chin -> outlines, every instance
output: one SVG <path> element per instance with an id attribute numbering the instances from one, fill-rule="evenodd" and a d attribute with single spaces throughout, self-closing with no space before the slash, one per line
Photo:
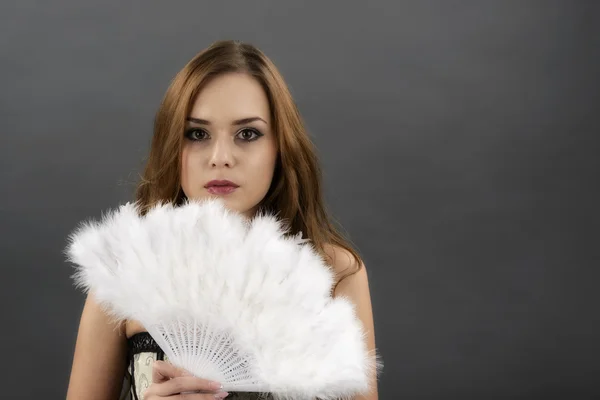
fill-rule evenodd
<path id="1" fill-rule="evenodd" d="M 232 211 L 246 215 L 248 215 L 253 212 L 254 207 L 249 205 L 241 204 L 234 198 L 227 196 L 221 197 L 223 196 L 209 196 L 212 198 L 221 199 L 226 207 L 227 208 Z"/>
<path id="2" fill-rule="evenodd" d="M 258 208 L 258 204 L 241 204 L 239 200 L 236 196 L 229 195 L 223 196 L 210 194 L 206 193 L 203 193 L 196 196 L 193 196 L 192 199 L 200 200 L 209 199 L 219 199 L 223 201 L 225 206 L 230 210 L 244 215 L 250 218 L 255 214 Z"/>
<path id="3" fill-rule="evenodd" d="M 237 212 L 249 218 L 253 217 L 258 207 L 254 205 L 248 205 L 236 204 L 236 203 L 232 201 L 231 203 L 225 199 L 225 206 L 231 210 L 235 212 Z"/>

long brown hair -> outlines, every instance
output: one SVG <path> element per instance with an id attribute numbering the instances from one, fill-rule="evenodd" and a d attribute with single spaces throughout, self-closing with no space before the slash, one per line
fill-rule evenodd
<path id="1" fill-rule="evenodd" d="M 260 211 L 276 213 L 287 225 L 290 234 L 302 233 L 329 264 L 333 265 L 332 252 L 326 250 L 330 246 L 338 246 L 348 251 L 354 259 L 355 267 L 338 276 L 337 282 L 358 270 L 362 264 L 361 258 L 349 242 L 334 226 L 324 204 L 322 192 L 321 173 L 314 145 L 308 135 L 296 105 L 282 76 L 272 61 L 253 45 L 236 41 L 217 41 L 191 59 L 173 79 L 156 114 L 154 125 L 154 133 L 147 162 L 135 195 L 142 214 L 158 203 L 170 202 L 179 205 L 186 199 L 180 184 L 181 156 L 184 134 L 184 125 L 197 94 L 212 77 L 229 72 L 242 72 L 250 74 L 261 84 L 267 95 L 278 146 L 278 158 L 271 187 L 260 205 Z"/>

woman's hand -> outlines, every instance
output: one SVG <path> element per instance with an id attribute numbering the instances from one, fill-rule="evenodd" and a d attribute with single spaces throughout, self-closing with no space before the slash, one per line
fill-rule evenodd
<path id="1" fill-rule="evenodd" d="M 229 393 L 221 391 L 222 387 L 220 383 L 207 380 L 195 377 L 185 370 L 176 367 L 164 361 L 158 360 L 153 363 L 152 383 L 148 389 L 144 392 L 144 400 L 158 400 L 166 398 L 173 400 L 185 399 L 194 400 L 207 400 L 222 399 L 226 397 Z"/>

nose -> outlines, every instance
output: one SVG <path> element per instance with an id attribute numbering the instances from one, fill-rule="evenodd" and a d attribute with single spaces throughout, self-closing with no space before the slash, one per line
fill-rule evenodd
<path id="1" fill-rule="evenodd" d="M 211 168 L 233 167 L 234 163 L 234 157 L 233 153 L 232 144 L 226 139 L 224 138 L 220 140 L 214 140 L 209 160 Z"/>

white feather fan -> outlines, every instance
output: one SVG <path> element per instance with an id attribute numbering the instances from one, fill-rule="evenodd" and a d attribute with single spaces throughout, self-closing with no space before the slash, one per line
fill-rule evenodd
<path id="1" fill-rule="evenodd" d="M 70 236 L 66 252 L 68 259 L 76 265 L 75 284 L 86 292 L 92 291 L 100 303 L 115 320 L 133 319 L 142 323 L 174 365 L 182 367 L 199 377 L 222 382 L 226 391 L 270 392 L 279 399 L 332 399 L 345 398 L 369 390 L 369 376 L 380 368 L 375 354 L 367 351 L 364 342 L 364 332 L 350 301 L 344 298 L 330 298 L 334 275 L 311 246 L 300 238 L 288 236 L 275 216 L 261 214 L 250 220 L 230 211 L 218 200 L 189 201 L 178 207 L 163 204 L 155 207 L 141 218 L 135 204 L 129 203 L 105 214 L 100 222 L 83 222 Z"/>

